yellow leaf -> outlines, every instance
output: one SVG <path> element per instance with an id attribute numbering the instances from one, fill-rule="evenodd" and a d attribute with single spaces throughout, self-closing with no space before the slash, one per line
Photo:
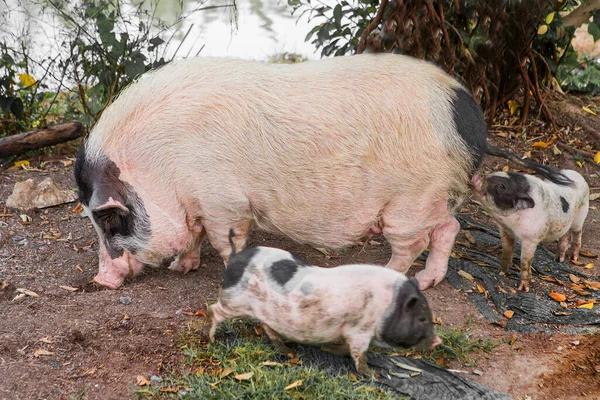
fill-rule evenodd
<path id="1" fill-rule="evenodd" d="M 579 161 L 576 161 L 576 163 L 581 169 L 583 167 L 583 163 Z"/>
<path id="2" fill-rule="evenodd" d="M 508 108 L 509 106 L 510 114 L 513 115 L 514 115 L 517 110 L 518 110 L 519 106 L 518 102 L 514 100 L 510 100 L 507 102 Z"/>
<path id="3" fill-rule="evenodd" d="M 537 33 L 540 35 L 541 35 L 545 34 L 548 30 L 548 25 L 541 25 L 538 29 Z"/>
<path id="4" fill-rule="evenodd" d="M 550 24 L 553 20 L 555 15 L 555 12 L 551 12 L 553 13 L 548 14 L 546 18 L 545 19 L 546 24 Z"/>
<path id="5" fill-rule="evenodd" d="M 508 172 L 509 170 L 509 168 L 510 167 L 506 166 L 502 168 L 503 173 L 504 172 Z"/>
<path id="6" fill-rule="evenodd" d="M 503 311 L 505 312 L 503 313 L 506 318 L 511 319 L 514 314 L 514 311 L 510 310 L 505 310 L 507 311 Z"/>
<path id="7" fill-rule="evenodd" d="M 582 109 L 586 112 L 593 115 L 597 115 L 597 113 L 589 108 L 585 106 L 582 106 Z"/>
<path id="8" fill-rule="evenodd" d="M 539 148 L 546 148 L 548 147 L 548 143 L 547 142 L 539 141 L 538 142 L 534 142 L 532 145 L 532 147 Z"/>
<path id="9" fill-rule="evenodd" d="M 485 288 L 482 286 L 478 284 L 476 286 L 479 293 L 483 293 L 485 292 Z"/>
<path id="10" fill-rule="evenodd" d="M 586 264 L 584 268 L 589 269 L 590 269 L 594 267 L 594 264 L 593 263 L 590 263 Z"/>
<path id="11" fill-rule="evenodd" d="M 285 387 L 285 389 L 286 391 L 297 387 L 301 385 L 302 384 L 302 380 L 298 380 Z"/>
<path id="12" fill-rule="evenodd" d="M 22 84 L 26 86 L 27 87 L 34 85 L 36 82 L 34 78 L 30 75 L 26 73 L 22 74 L 19 74 L 19 78 Z"/>
<path id="13" fill-rule="evenodd" d="M 242 381 L 243 380 L 247 380 L 251 379 L 254 374 L 254 372 L 250 372 L 242 374 L 237 374 L 233 376 L 238 380 Z"/>
<path id="14" fill-rule="evenodd" d="M 137 379 L 137 382 L 138 386 L 150 386 L 151 384 L 151 383 L 146 377 L 142 375 L 138 375 L 136 379 Z"/>
<path id="15" fill-rule="evenodd" d="M 598 151 L 594 157 L 594 162 L 598 164 L 600 164 L 600 151 Z"/>
<path id="16" fill-rule="evenodd" d="M 35 351 L 34 354 L 35 357 L 44 356 L 49 356 L 54 355 L 54 353 L 46 350 L 44 349 L 39 349 Z"/>
<path id="17" fill-rule="evenodd" d="M 15 167 L 28 166 L 26 167 L 30 166 L 30 162 L 27 160 L 19 160 L 21 161 L 16 161 L 14 164 Z"/>
<path id="18" fill-rule="evenodd" d="M 74 292 L 78 290 L 78 288 L 74 287 L 67 286 L 61 285 L 59 285 L 59 288 L 72 292 Z"/>
<path id="19" fill-rule="evenodd" d="M 578 309 L 584 308 L 587 309 L 593 309 L 593 303 L 588 303 L 584 304 L 577 306 Z"/>
<path id="20" fill-rule="evenodd" d="M 459 270 L 458 273 L 461 276 L 471 281 L 475 280 L 474 279 L 472 275 L 462 270 Z"/>

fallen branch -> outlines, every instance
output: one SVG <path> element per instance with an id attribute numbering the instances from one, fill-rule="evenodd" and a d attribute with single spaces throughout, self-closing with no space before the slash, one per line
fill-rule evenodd
<path id="1" fill-rule="evenodd" d="M 578 154 L 593 160 L 595 155 L 592 153 L 584 150 L 578 149 L 563 143 L 559 142 L 555 143 L 559 148 L 564 150 L 572 154 Z"/>
<path id="2" fill-rule="evenodd" d="M 380 6 L 375 17 L 368 26 L 363 32 L 360 38 L 357 50 L 357 54 L 361 54 L 365 49 L 368 35 L 378 26 L 381 21 L 386 7 L 388 3 L 388 0 L 381 0 Z"/>
<path id="3" fill-rule="evenodd" d="M 4 138 L 0 138 L 0 158 L 5 158 L 14 155 L 20 154 L 29 151 L 69 141 L 77 138 L 83 135 L 85 131 L 82 123 L 78 121 L 74 121 L 67 123 L 53 126 L 43 129 L 36 130 L 10 136 Z"/>

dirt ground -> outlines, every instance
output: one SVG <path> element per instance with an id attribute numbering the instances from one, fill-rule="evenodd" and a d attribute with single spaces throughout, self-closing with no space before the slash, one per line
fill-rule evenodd
<path id="1" fill-rule="evenodd" d="M 216 297 L 224 269 L 221 259 L 209 245 L 205 244 L 202 255 L 203 267 L 186 275 L 164 269 L 149 269 L 114 292 L 89 283 L 97 271 L 97 238 L 89 220 L 72 211 L 76 203 L 25 213 L 3 207 L 15 183 L 30 178 L 38 182 L 50 175 L 62 188 L 75 189 L 71 161 L 74 149 L 70 146 L 62 146 L 46 155 L 29 158 L 31 170 L 15 169 L 2 171 L 0 177 L 0 282 L 4 282 L 0 294 L 0 399 L 115 399 L 132 398 L 138 375 L 159 375 L 172 368 L 181 368 L 184 360 L 178 346 L 178 331 L 185 327 L 186 322 L 201 317 L 189 315 L 204 307 Z M 468 362 L 450 362 L 450 368 L 466 371 L 468 377 L 520 399 L 600 399 L 600 339 L 599 335 L 533 334 L 517 334 L 487 322 L 464 296 L 445 281 L 426 292 L 435 316 L 440 317 L 446 326 L 468 327 L 474 338 L 491 339 L 500 345 L 491 353 L 478 353 Z M 383 238 L 375 238 L 375 242 L 349 248 L 331 258 L 310 247 L 259 232 L 254 232 L 250 243 L 284 248 L 317 265 L 333 266 L 351 262 L 387 263 L 391 250 Z M 593 202 L 584 230 L 582 250 L 600 254 L 600 200 Z M 587 178 L 593 193 L 600 193 L 600 167 L 586 161 L 582 168 L 574 167 Z M 568 157 L 540 151 L 537 155 L 550 158 L 553 163 L 573 167 Z M 486 166 L 497 171 L 508 164 L 505 160 L 489 159 Z M 16 288 L 28 289 L 38 295 L 12 301 L 17 294 Z M 600 259 L 583 260 L 597 263 L 592 270 L 579 269 L 597 278 L 600 270 Z M 530 142 L 523 141 L 522 148 L 512 149 L 521 154 L 530 149 Z M 476 205 L 471 204 L 464 210 L 481 217 Z M 501 145 L 504 137 L 492 134 L 490 139 Z M 32 221 L 24 223 L 19 214 L 28 214 Z M 408 275 L 413 275 L 421 267 L 413 267 Z M 481 377 L 471 372 L 475 369 L 482 371 Z M 40 168 L 40 161 L 53 161 Z"/>

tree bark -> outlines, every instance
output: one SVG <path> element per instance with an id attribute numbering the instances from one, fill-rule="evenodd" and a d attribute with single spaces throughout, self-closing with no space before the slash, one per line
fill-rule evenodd
<path id="1" fill-rule="evenodd" d="M 593 12 L 600 9 L 600 0 L 590 0 L 585 4 L 580 6 L 575 9 L 570 13 L 562 18 L 563 26 L 573 26 L 577 28 L 589 20 Z"/>
<path id="2" fill-rule="evenodd" d="M 4 138 L 0 138 L 0 158 L 3 158 L 48 146 L 66 142 L 77 138 L 83 135 L 85 131 L 83 124 L 78 121 L 74 121 L 67 123 L 53 126 L 43 129 L 36 130 L 10 136 Z"/>

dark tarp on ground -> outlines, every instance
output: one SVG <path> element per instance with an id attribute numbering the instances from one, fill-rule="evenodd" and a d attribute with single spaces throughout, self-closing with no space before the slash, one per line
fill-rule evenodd
<path id="1" fill-rule="evenodd" d="M 513 270 L 509 276 L 499 276 L 500 261 L 497 255 L 488 249 L 496 248 L 501 249 L 500 235 L 497 230 L 478 223 L 464 216 L 457 216 L 462 229 L 470 232 L 476 243 L 469 248 L 457 242 L 454 249 L 455 253 L 467 258 L 450 258 L 446 278 L 449 283 L 457 289 L 465 291 L 473 289 L 474 283 L 458 274 L 459 269 L 473 276 L 488 291 L 489 300 L 483 294 L 476 291 L 466 294 L 470 301 L 474 303 L 484 317 L 494 322 L 504 319 L 502 315 L 505 310 L 514 310 L 514 316 L 507 322 L 507 329 L 525 333 L 536 330 L 552 331 L 547 327 L 538 324 L 552 324 L 562 331 L 572 333 L 597 331 L 598 327 L 589 326 L 600 324 L 600 316 L 595 310 L 581 309 L 572 309 L 566 310 L 548 296 L 548 291 L 539 286 L 539 275 L 551 276 L 565 283 L 570 283 L 569 273 L 586 280 L 586 275 L 569 268 L 568 264 L 554 261 L 554 254 L 542 245 L 538 246 L 532 265 L 532 285 L 529 293 L 521 292 L 511 293 L 510 288 L 516 288 L 520 279 L 519 272 Z M 518 265 L 520 256 L 520 244 L 516 242 L 513 262 Z M 553 313 L 566 311 L 571 315 L 557 315 Z M 506 293 L 500 290 L 499 285 Z"/>
<path id="2" fill-rule="evenodd" d="M 380 378 L 372 384 L 391 392 L 407 395 L 416 400 L 504 400 L 513 399 L 509 395 L 494 391 L 460 374 L 456 374 L 422 360 L 374 353 L 368 353 L 368 366 L 379 371 Z M 343 357 L 331 354 L 314 347 L 299 345 L 291 345 L 297 352 L 304 365 L 320 369 L 331 375 L 338 375 L 356 372 L 352 359 L 348 356 Z M 414 372 L 399 367 L 394 362 L 408 365 L 422 370 L 421 374 L 408 378 L 402 378 L 389 373 L 410 374 Z"/>

